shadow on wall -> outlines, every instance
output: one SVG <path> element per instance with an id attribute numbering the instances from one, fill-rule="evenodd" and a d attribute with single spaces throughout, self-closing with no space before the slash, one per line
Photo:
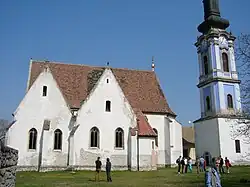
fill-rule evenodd
<path id="1" fill-rule="evenodd" d="M 131 155 L 132 157 L 131 152 L 131 147 L 132 149 L 131 144 L 131 127 L 130 127 L 128 132 L 127 145 L 127 158 L 128 170 L 131 171 Z"/>

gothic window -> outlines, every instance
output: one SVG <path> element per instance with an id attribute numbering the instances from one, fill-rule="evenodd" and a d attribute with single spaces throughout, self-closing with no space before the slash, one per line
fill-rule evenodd
<path id="1" fill-rule="evenodd" d="M 124 133 L 122 129 L 121 128 L 117 128 L 115 132 L 115 147 L 118 148 L 123 148 L 124 146 Z"/>
<path id="2" fill-rule="evenodd" d="M 210 99 L 210 97 L 208 95 L 206 98 L 206 110 L 209 111 L 211 110 Z"/>
<path id="3" fill-rule="evenodd" d="M 99 131 L 97 127 L 93 127 L 90 131 L 90 147 L 99 148 Z"/>
<path id="4" fill-rule="evenodd" d="M 204 71 L 205 75 L 209 74 L 208 73 L 209 67 L 208 63 L 208 59 L 207 56 L 205 56 L 203 57 Z"/>
<path id="5" fill-rule="evenodd" d="M 241 153 L 240 142 L 240 140 L 235 140 L 235 149 L 236 153 Z"/>
<path id="6" fill-rule="evenodd" d="M 229 72 L 229 68 L 228 55 L 224 52 L 222 53 L 223 67 L 223 71 L 225 72 Z"/>
<path id="7" fill-rule="evenodd" d="M 57 128 L 54 132 L 54 150 L 61 150 L 62 148 L 62 131 L 58 129 Z"/>
<path id="8" fill-rule="evenodd" d="M 228 108 L 232 109 L 233 107 L 233 98 L 231 94 L 228 94 L 227 97 L 227 104 Z"/>
<path id="9" fill-rule="evenodd" d="M 158 133 L 157 129 L 153 128 L 153 129 L 157 136 L 156 136 L 155 140 L 155 144 L 158 148 Z"/>
<path id="10" fill-rule="evenodd" d="M 42 96 L 47 96 L 47 86 L 43 86 L 43 92 Z"/>
<path id="11" fill-rule="evenodd" d="M 106 101 L 106 112 L 111 112 L 111 101 Z"/>
<path id="12" fill-rule="evenodd" d="M 34 128 L 33 128 L 29 130 L 29 149 L 36 149 L 37 141 L 37 130 Z"/>

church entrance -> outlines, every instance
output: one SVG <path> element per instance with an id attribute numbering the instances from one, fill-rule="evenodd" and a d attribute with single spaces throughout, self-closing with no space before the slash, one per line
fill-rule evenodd
<path id="1" fill-rule="evenodd" d="M 211 158 L 212 160 L 211 155 L 209 152 L 205 152 L 203 156 L 206 162 L 206 165 L 209 166 L 211 165 Z"/>

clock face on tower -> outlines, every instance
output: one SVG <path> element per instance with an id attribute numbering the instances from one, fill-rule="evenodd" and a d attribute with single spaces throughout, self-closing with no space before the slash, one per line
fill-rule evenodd
<path id="1" fill-rule="evenodd" d="M 223 37 L 219 37 L 219 44 L 223 46 L 227 46 L 228 43 L 226 38 L 222 36 Z"/>

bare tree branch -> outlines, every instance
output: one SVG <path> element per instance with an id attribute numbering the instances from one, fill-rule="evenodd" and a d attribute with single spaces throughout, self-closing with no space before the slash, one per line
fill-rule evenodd
<path id="1" fill-rule="evenodd" d="M 238 63 L 237 66 L 242 83 L 241 84 L 241 102 L 243 110 L 242 114 L 241 115 L 242 119 L 237 120 L 238 125 L 236 125 L 236 127 L 234 131 L 234 136 L 243 136 L 246 141 L 246 142 L 250 143 L 250 121 L 246 119 L 250 119 L 250 34 L 241 34 L 238 38 L 236 45 L 235 51 L 237 63 Z"/>

